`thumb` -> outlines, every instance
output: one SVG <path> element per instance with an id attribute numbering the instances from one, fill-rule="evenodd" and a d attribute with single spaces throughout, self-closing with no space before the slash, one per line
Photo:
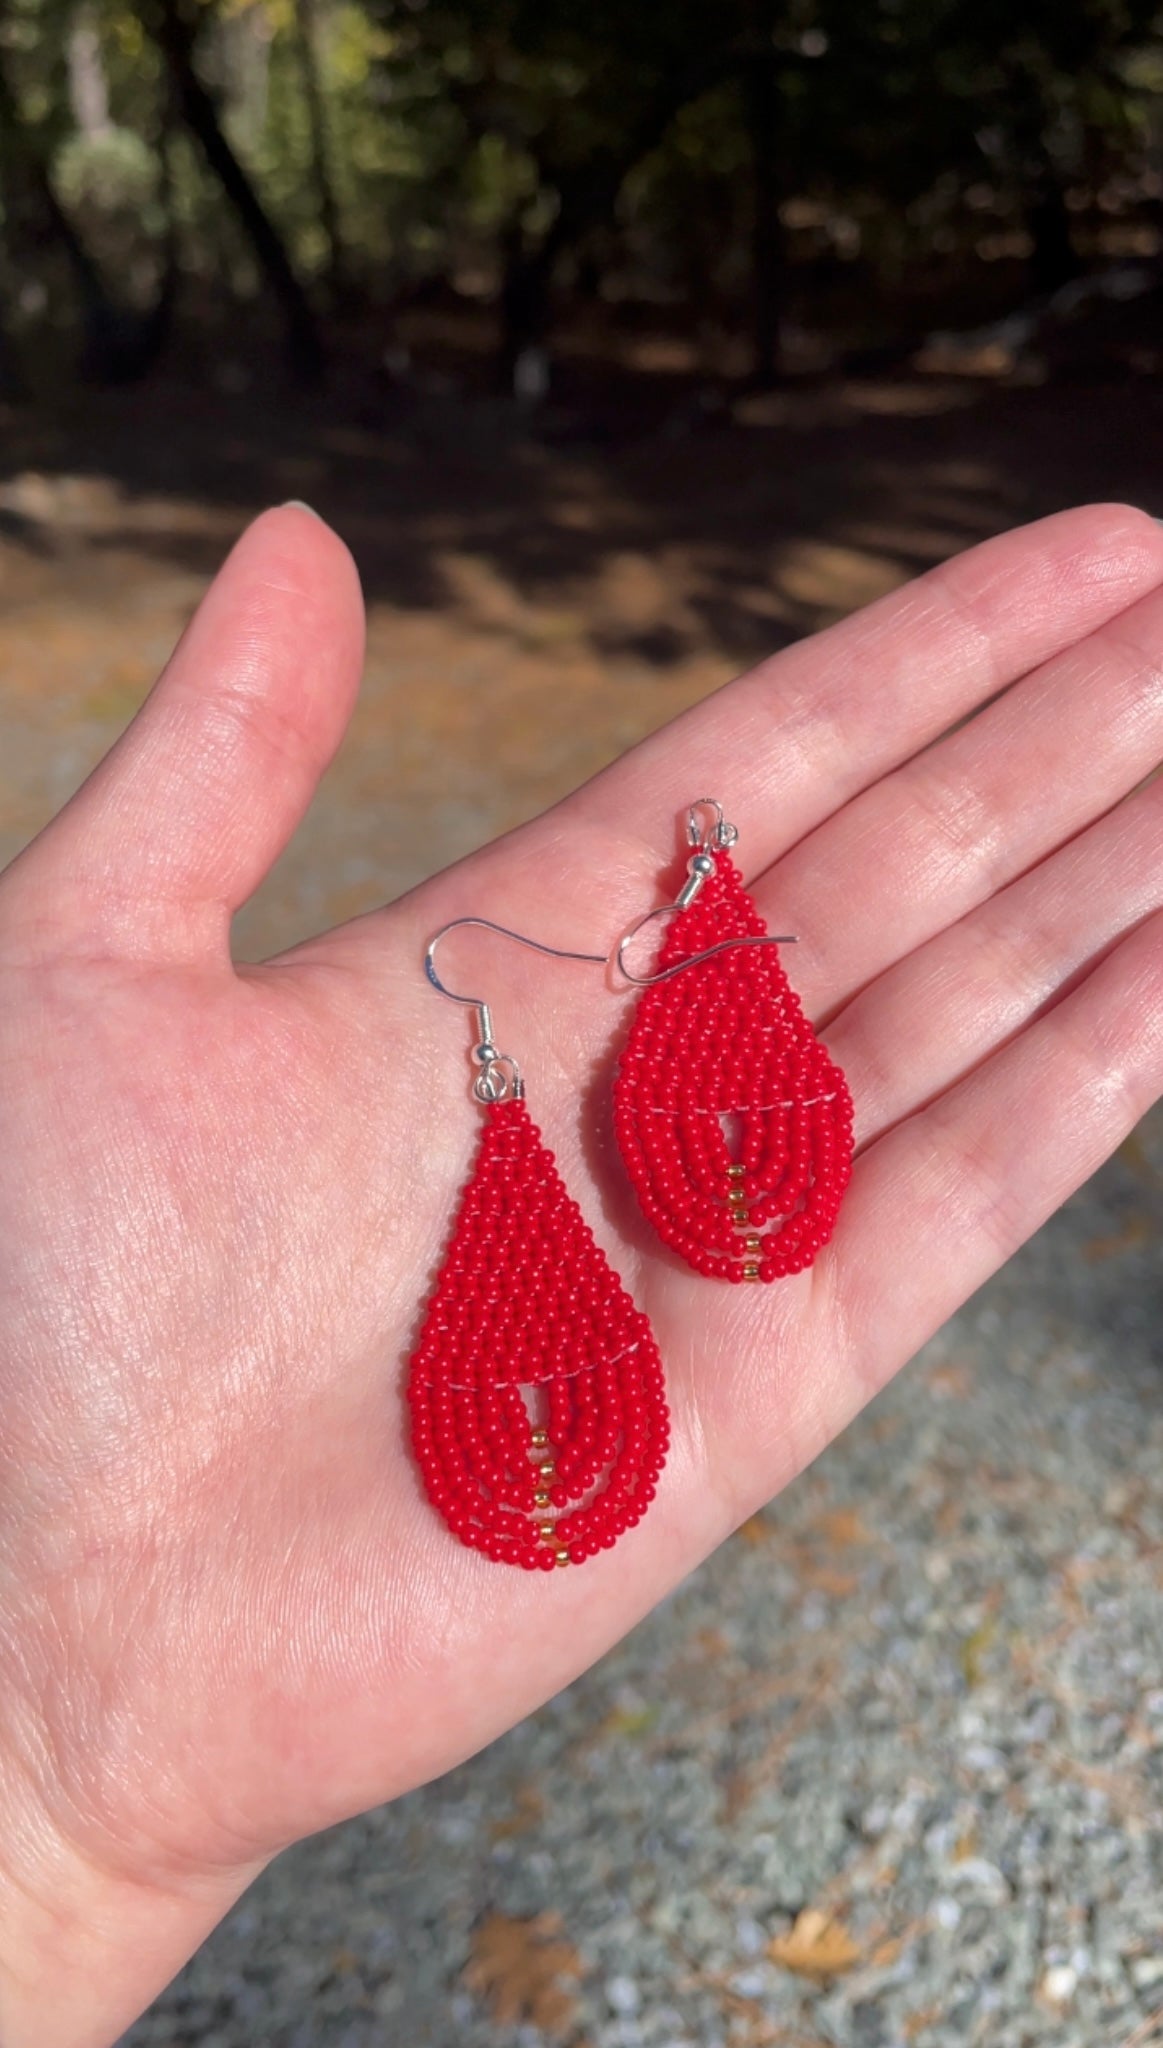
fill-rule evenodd
<path id="1" fill-rule="evenodd" d="M 213 582 L 154 689 L 127 730 L 69 803 L 16 865 L 30 880 L 38 931 L 62 951 L 82 942 L 113 954 L 145 956 L 226 952 L 231 914 L 256 887 L 294 832 L 349 721 L 363 661 L 363 609 L 357 573 L 346 547 L 307 507 L 289 505 L 264 514 L 243 534 Z"/>

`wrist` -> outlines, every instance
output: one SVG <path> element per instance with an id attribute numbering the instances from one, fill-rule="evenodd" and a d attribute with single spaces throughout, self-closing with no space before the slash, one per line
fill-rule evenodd
<path id="1" fill-rule="evenodd" d="M 169 1887 L 104 1870 L 87 1861 L 49 1825 L 8 1794 L 0 1777 L 0 2048 L 109 2048 L 176 1974 L 257 1873 L 256 1869 L 222 1872 Z"/>
<path id="2" fill-rule="evenodd" d="M 130 1717 L 111 1710 L 107 1674 L 90 1672 L 60 1652 L 60 1638 L 46 1624 L 60 1604 L 51 1594 L 33 1595 L 44 1577 L 26 1555 L 20 1571 L 0 1572 L 0 1667 L 6 1678 L 0 1693 L 0 2048 L 109 2048 L 184 1965 L 266 1861 L 201 1862 L 188 1842 L 178 1846 L 158 1804 L 159 1770 Z M 82 1711 L 92 1697 L 104 1711 Z"/>

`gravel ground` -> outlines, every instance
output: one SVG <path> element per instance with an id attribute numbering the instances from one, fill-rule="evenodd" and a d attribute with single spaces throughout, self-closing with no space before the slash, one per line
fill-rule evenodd
<path id="1" fill-rule="evenodd" d="M 431 1787 L 295 1849 L 258 1883 L 124 2045 L 193 2044 L 203 2048 L 633 2048 L 1041 2048 L 1152 2048 L 1163 2041 L 1163 1485 L 1163 1117 L 1155 1115 L 1105 1170 L 781 1499 L 742 1531 L 603 1664 L 477 1759 Z"/>

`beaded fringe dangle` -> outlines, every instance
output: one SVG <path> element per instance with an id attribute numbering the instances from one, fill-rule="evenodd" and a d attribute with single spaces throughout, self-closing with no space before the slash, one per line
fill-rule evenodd
<path id="1" fill-rule="evenodd" d="M 644 1212 L 667 1244 L 703 1275 L 734 1281 L 766 1282 L 807 1268 L 831 1235 L 851 1171 L 853 1110 L 848 1084 L 807 1021 L 760 915 L 728 851 L 737 836 L 713 800 L 703 799 L 690 812 L 691 862 L 654 974 L 638 981 L 643 988 L 614 1088 L 617 1139 Z M 698 809 L 713 809 L 717 820 L 699 845 Z"/>
<path id="2" fill-rule="evenodd" d="M 669 1424 L 661 1360 L 648 1320 L 635 1306 L 594 1239 L 530 1116 L 517 1068 L 492 1045 L 489 1012 L 480 1004 L 482 1028 L 474 1093 L 487 1112 L 480 1144 L 408 1376 L 413 1445 L 429 1498 L 458 1539 L 498 1561 L 543 1570 L 584 1562 L 638 1522 L 653 1498 L 668 1446 Z"/>

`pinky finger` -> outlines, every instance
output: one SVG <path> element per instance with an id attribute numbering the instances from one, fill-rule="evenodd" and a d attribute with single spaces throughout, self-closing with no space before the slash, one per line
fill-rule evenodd
<path id="1" fill-rule="evenodd" d="M 1163 1090 L 1163 913 L 1156 913 L 1103 959 L 1079 986 L 944 1096 L 873 1144 L 857 1166 L 827 1267 L 817 1275 L 830 1297 L 839 1347 L 855 1374 L 852 1408 L 860 1406 L 1109 1157 Z"/>

